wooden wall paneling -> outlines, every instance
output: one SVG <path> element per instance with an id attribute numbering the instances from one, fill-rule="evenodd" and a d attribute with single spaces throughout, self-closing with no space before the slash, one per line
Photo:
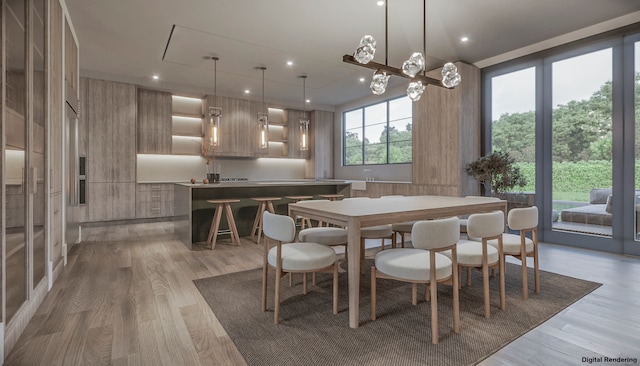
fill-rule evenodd
<path id="1" fill-rule="evenodd" d="M 111 184 L 110 198 L 111 200 L 111 214 L 110 219 L 114 219 L 118 220 L 123 219 L 134 219 L 136 216 L 135 212 L 136 192 L 136 183 L 128 182 L 130 183 L 115 183 Z"/>
<path id="2" fill-rule="evenodd" d="M 315 178 L 320 179 L 333 178 L 334 174 L 333 169 L 333 140 L 334 118 L 334 112 L 327 111 L 315 110 L 310 115 L 310 134 L 309 141 L 311 153 L 310 158 L 305 165 L 305 178 Z"/>
<path id="3" fill-rule="evenodd" d="M 429 85 L 420 101 L 414 103 L 413 112 L 414 118 L 413 129 L 413 159 L 412 180 L 414 184 L 427 185 L 429 194 L 441 194 L 461 196 L 474 193 L 473 186 L 464 170 L 467 163 L 479 156 L 480 151 L 480 80 L 479 71 L 476 67 L 458 62 L 457 65 L 463 78 L 463 83 L 453 90 L 430 86 Z M 434 77 L 439 75 L 440 69 L 428 73 Z"/>
<path id="4" fill-rule="evenodd" d="M 111 174 L 113 163 L 111 159 L 111 154 L 114 150 L 113 139 L 113 122 L 110 117 L 110 111 L 116 107 L 111 105 L 109 95 L 113 93 L 112 84 L 104 81 L 93 79 L 86 79 L 86 97 L 84 105 L 84 113 L 88 134 L 87 144 L 86 177 L 88 183 L 99 182 L 110 182 L 112 178 Z"/>
<path id="5" fill-rule="evenodd" d="M 87 186 L 86 196 L 87 218 L 90 221 L 111 220 L 113 216 L 112 205 L 112 183 L 98 182 L 93 182 Z"/>
<path id="6" fill-rule="evenodd" d="M 135 85 L 120 83 L 110 83 L 113 87 L 113 93 L 111 96 L 112 103 L 107 106 L 111 108 L 113 129 L 112 132 L 113 149 L 111 157 L 112 182 L 124 182 L 133 183 L 136 179 L 136 91 Z M 130 206 L 135 207 L 135 199 Z"/>
<path id="7" fill-rule="evenodd" d="M 142 89 L 138 88 L 137 93 L 137 153 L 142 154 L 171 154 L 172 146 L 171 134 L 172 128 L 172 97 L 171 93 L 165 92 Z"/>

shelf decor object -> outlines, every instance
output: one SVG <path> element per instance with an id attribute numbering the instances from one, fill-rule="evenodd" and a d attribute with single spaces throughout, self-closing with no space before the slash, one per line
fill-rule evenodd
<path id="1" fill-rule="evenodd" d="M 309 148 L 308 144 L 309 126 L 309 120 L 306 113 L 306 97 L 305 93 L 306 89 L 306 81 L 307 75 L 301 75 L 300 77 L 303 81 L 303 117 L 299 120 L 300 132 L 300 151 L 307 151 Z"/>
<path id="2" fill-rule="evenodd" d="M 262 70 L 262 104 L 261 109 L 262 107 L 263 112 L 259 112 L 257 115 L 260 135 L 259 140 L 259 148 L 264 150 L 268 149 L 268 111 L 265 107 L 264 98 L 264 89 L 265 79 L 264 75 L 266 67 L 262 66 L 257 68 L 258 69 Z"/>
<path id="3" fill-rule="evenodd" d="M 407 89 L 407 95 L 411 100 L 415 101 L 419 100 L 427 84 L 448 88 L 453 88 L 460 84 L 461 77 L 453 63 L 449 62 L 444 65 L 442 71 L 442 80 L 437 79 L 426 76 L 426 63 L 425 59 L 426 51 L 426 0 L 423 0 L 423 52 L 413 52 L 409 59 L 404 62 L 401 68 L 392 67 L 388 65 L 388 1 L 385 2 L 385 65 L 373 61 L 376 49 L 376 40 L 370 35 L 366 35 L 362 38 L 358 47 L 353 55 L 343 55 L 343 62 L 360 66 L 375 70 L 370 88 L 374 94 L 379 95 L 384 93 L 391 75 L 404 77 L 410 79 L 411 81 Z"/>

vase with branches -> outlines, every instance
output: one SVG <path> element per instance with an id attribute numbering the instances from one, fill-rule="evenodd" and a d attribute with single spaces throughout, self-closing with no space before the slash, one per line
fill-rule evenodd
<path id="1" fill-rule="evenodd" d="M 494 196 L 512 190 L 515 186 L 524 187 L 526 184 L 526 179 L 517 166 L 515 166 L 515 159 L 506 152 L 497 151 L 483 156 L 466 165 L 466 173 L 480 182 L 486 190 L 489 188 Z"/>

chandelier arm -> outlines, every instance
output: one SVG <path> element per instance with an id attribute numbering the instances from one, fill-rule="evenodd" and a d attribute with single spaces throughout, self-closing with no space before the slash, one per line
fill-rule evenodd
<path id="1" fill-rule="evenodd" d="M 378 63 L 371 61 L 366 64 L 362 64 L 356 61 L 352 55 L 343 55 L 343 62 L 363 67 L 374 70 L 380 70 L 384 71 L 388 74 L 392 75 L 399 76 L 413 80 L 420 81 L 426 85 L 433 85 L 447 89 L 442 85 L 440 80 L 423 75 L 419 74 L 412 78 L 410 78 L 403 73 L 401 69 Z"/>
<path id="2" fill-rule="evenodd" d="M 385 65 L 388 65 L 388 1 L 389 0 L 385 1 Z"/>
<path id="3" fill-rule="evenodd" d="M 427 36 L 426 29 L 426 0 L 423 0 L 423 53 L 425 61 L 425 66 L 422 74 L 426 76 L 427 68 L 427 63 L 426 42 L 426 34 Z"/>

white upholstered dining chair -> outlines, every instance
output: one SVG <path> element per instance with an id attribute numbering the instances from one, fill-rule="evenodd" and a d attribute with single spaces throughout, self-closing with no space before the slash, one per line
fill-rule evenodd
<path id="1" fill-rule="evenodd" d="M 504 258 L 502 254 L 502 234 L 504 230 L 504 214 L 501 210 L 488 213 L 479 213 L 470 215 L 467 224 L 467 231 L 470 238 L 474 238 L 476 240 L 459 240 L 457 247 L 457 263 L 459 268 L 463 267 L 467 267 L 467 286 L 469 286 L 471 281 L 471 275 L 470 270 L 474 268 L 482 269 L 484 297 L 484 310 L 486 319 L 490 317 L 489 274 L 489 269 L 499 268 L 500 307 L 503 311 L 506 307 L 505 295 Z M 488 242 L 493 239 L 497 240 L 497 246 L 488 245 Z M 451 258 L 453 256 L 453 252 L 443 252 L 443 254 Z"/>
<path id="2" fill-rule="evenodd" d="M 467 223 L 468 215 L 467 215 L 460 217 L 460 229 L 461 233 L 466 233 L 467 231 Z M 489 201 L 499 201 L 500 199 L 501 198 L 490 196 L 476 196 L 470 195 L 472 196 L 466 196 L 463 198 L 480 198 L 485 199 Z"/>
<path id="3" fill-rule="evenodd" d="M 375 258 L 375 264 L 371 269 L 371 319 L 376 320 L 376 286 L 377 278 L 383 278 L 412 283 L 412 304 L 417 305 L 417 285 L 423 283 L 429 284 L 427 295 L 431 302 L 432 344 L 437 344 L 439 339 L 438 329 L 437 284 L 443 283 L 452 285 L 454 333 L 460 333 L 459 300 L 458 293 L 459 289 L 456 256 L 456 244 L 459 239 L 459 221 L 457 217 L 451 218 L 416 222 L 413 226 L 411 235 L 414 248 L 400 249 L 391 249 L 379 252 Z M 441 254 L 442 251 L 449 251 L 453 254 L 451 259 Z"/>
<path id="4" fill-rule="evenodd" d="M 522 208 L 515 208 L 510 210 L 507 216 L 507 225 L 512 230 L 519 231 L 519 235 L 507 233 L 503 233 L 502 238 L 503 244 L 503 256 L 511 256 L 521 261 L 522 291 L 522 295 L 524 299 L 528 299 L 528 290 L 527 267 L 526 262 L 528 257 L 533 257 L 535 293 L 540 293 L 538 253 L 538 237 L 537 233 L 538 219 L 538 210 L 536 206 Z M 488 244 L 497 248 L 499 244 L 497 240 L 488 240 Z M 526 236 L 527 232 L 531 232 L 531 238 Z"/>
<path id="5" fill-rule="evenodd" d="M 267 311 L 267 279 L 269 267 L 275 268 L 275 298 L 274 323 L 278 325 L 280 317 L 281 278 L 288 273 L 303 273 L 303 284 L 304 294 L 308 293 L 307 282 L 307 273 L 322 272 L 333 272 L 333 315 L 338 313 L 338 268 L 335 251 L 326 245 L 308 242 L 294 242 L 296 231 L 295 223 L 292 217 L 270 213 L 266 210 L 263 214 L 263 230 L 265 238 L 264 251 L 262 294 L 262 310 Z M 271 241 L 275 241 L 275 246 L 271 247 Z"/>

